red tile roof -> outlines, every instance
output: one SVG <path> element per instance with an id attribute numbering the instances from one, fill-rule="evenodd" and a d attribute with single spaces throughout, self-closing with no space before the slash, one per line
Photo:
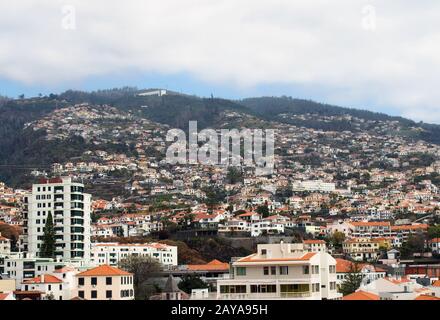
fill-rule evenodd
<path id="1" fill-rule="evenodd" d="M 393 283 L 394 284 L 398 284 L 410 282 L 412 281 L 405 277 L 404 277 L 400 279 L 400 280 L 387 277 L 385 278 L 384 279 Z"/>
<path id="2" fill-rule="evenodd" d="M 325 244 L 325 241 L 323 240 L 304 240 L 303 243 L 306 244 Z"/>
<path id="3" fill-rule="evenodd" d="M 427 229 L 428 227 L 428 225 L 426 224 L 419 224 L 417 225 L 408 225 L 396 226 L 392 226 L 391 229 L 392 231 L 405 230 L 412 230 L 423 229 Z"/>
<path id="4" fill-rule="evenodd" d="M 436 287 L 440 287 L 440 280 L 435 281 L 432 285 L 432 286 Z"/>
<path id="5" fill-rule="evenodd" d="M 212 260 L 212 261 L 206 264 L 196 265 L 187 265 L 188 270 L 195 271 L 217 271 L 223 270 L 221 271 L 228 270 L 229 270 L 229 264 L 227 263 L 223 263 L 217 260 Z"/>
<path id="6" fill-rule="evenodd" d="M 8 293 L 0 293 L 0 300 L 4 300 L 10 295 Z"/>
<path id="7" fill-rule="evenodd" d="M 358 291 L 343 297 L 342 300 L 380 300 L 380 298 L 378 295 L 371 293 L 363 291 Z"/>
<path id="8" fill-rule="evenodd" d="M 38 276 L 32 279 L 24 280 L 23 283 L 28 284 L 39 284 L 43 283 L 45 284 L 58 283 L 62 283 L 62 280 L 52 275 L 46 274 L 44 276 L 44 281 L 42 281 L 42 276 Z"/>
<path id="9" fill-rule="evenodd" d="M 127 276 L 132 275 L 132 274 L 118 268 L 107 265 L 102 265 L 97 267 L 96 267 L 80 273 L 76 275 L 79 276 Z"/>
<path id="10" fill-rule="evenodd" d="M 241 259 L 236 262 L 239 262 L 286 262 L 293 261 L 291 262 L 298 261 L 307 261 L 311 259 L 316 253 L 306 253 L 306 254 L 298 258 L 283 258 L 263 259 L 254 259 L 255 254 Z"/>
<path id="11" fill-rule="evenodd" d="M 390 226 L 390 222 L 349 222 L 354 226 Z"/>
<path id="12" fill-rule="evenodd" d="M 434 296 L 428 295 L 421 295 L 416 298 L 414 299 L 417 300 L 440 300 L 440 298 Z"/>

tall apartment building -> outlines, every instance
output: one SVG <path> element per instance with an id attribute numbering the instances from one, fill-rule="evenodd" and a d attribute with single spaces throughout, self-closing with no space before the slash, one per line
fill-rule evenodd
<path id="1" fill-rule="evenodd" d="M 91 195 L 84 193 L 84 184 L 72 182 L 71 177 L 61 177 L 63 178 L 45 179 L 41 179 L 38 184 L 32 185 L 32 192 L 25 196 L 23 218 L 24 221 L 23 236 L 21 240 L 21 249 L 29 254 L 30 257 L 38 257 L 43 240 L 44 230 L 48 214 L 51 213 L 53 219 L 55 234 L 55 244 L 56 248 L 55 257 L 67 260 L 81 259 L 87 261 L 90 259 L 91 244 L 90 242 L 91 224 Z"/>
<path id="2" fill-rule="evenodd" d="M 232 262 L 230 279 L 217 281 L 217 299 L 290 299 L 307 300 L 338 299 L 342 297 L 337 291 L 336 260 L 327 253 L 323 252 L 307 252 L 302 244 L 279 243 L 281 244 L 270 244 L 258 245 L 257 253 Z"/>

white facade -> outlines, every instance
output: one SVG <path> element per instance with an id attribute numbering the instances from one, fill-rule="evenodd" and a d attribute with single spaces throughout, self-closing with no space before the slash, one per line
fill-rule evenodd
<path id="1" fill-rule="evenodd" d="M 34 184 L 32 188 L 32 192 L 25 197 L 24 226 L 24 233 L 22 245 L 22 249 L 33 256 L 38 257 L 44 233 L 44 229 L 47 217 L 50 211 L 52 216 L 54 225 L 56 242 L 56 249 L 55 256 L 65 259 L 79 259 L 88 261 L 90 257 L 90 237 L 91 229 L 90 225 L 91 221 L 90 215 L 91 209 L 91 195 L 84 193 L 84 185 L 79 183 L 73 183 L 69 177 L 65 178 L 45 179 L 38 184 Z"/>
<path id="2" fill-rule="evenodd" d="M 35 278 L 23 281 L 21 285 L 21 291 L 38 291 L 42 293 L 42 300 L 47 300 L 51 299 L 56 300 L 65 300 L 66 298 L 64 295 L 64 284 L 62 280 L 52 275 L 46 274 L 41 275 Z"/>
<path id="3" fill-rule="evenodd" d="M 11 279 L 15 279 L 16 283 L 16 289 L 20 289 L 22 282 L 26 279 L 30 279 L 42 275 L 42 274 L 53 273 L 55 269 L 55 267 L 58 263 L 51 259 L 35 258 L 9 257 L 11 258 L 5 258 L 3 266 L 4 274 L 8 275 Z"/>
<path id="4" fill-rule="evenodd" d="M 92 253 L 91 257 L 93 262 L 96 264 L 107 264 L 113 266 L 117 266 L 120 261 L 131 255 L 144 256 L 148 256 L 157 260 L 165 267 L 177 266 L 178 264 L 177 247 L 158 243 L 142 244 L 130 244 L 108 243 L 94 243 L 92 246 Z"/>
<path id="5" fill-rule="evenodd" d="M 268 220 L 260 220 L 262 221 L 252 223 L 251 226 L 251 236 L 253 237 L 257 237 L 266 234 L 283 234 L 285 230 L 284 228 L 284 224 L 283 223 L 279 223 Z"/>
<path id="6" fill-rule="evenodd" d="M 231 279 L 217 281 L 217 299 L 281 299 L 304 300 L 339 299 L 341 295 L 337 292 L 336 277 L 336 260 L 325 252 L 308 252 L 304 250 L 303 244 L 280 243 L 259 245 L 257 253 L 238 260 L 232 263 L 232 270 Z"/>
<path id="7" fill-rule="evenodd" d="M 4 237 L 3 238 L 0 232 L 0 254 L 9 254 L 11 249 L 11 245 L 10 240 Z"/>
<path id="8" fill-rule="evenodd" d="M 320 192 L 333 192 L 337 189 L 335 183 L 327 183 L 320 180 L 315 180 L 317 181 L 302 181 L 293 183 L 292 186 L 293 191 L 306 191 L 315 192 L 313 191 Z"/>

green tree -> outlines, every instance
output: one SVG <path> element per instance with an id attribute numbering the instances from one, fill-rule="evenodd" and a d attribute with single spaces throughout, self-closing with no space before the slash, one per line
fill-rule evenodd
<path id="1" fill-rule="evenodd" d="M 401 253 L 402 257 L 406 258 L 410 258 L 414 256 L 414 253 L 423 253 L 425 250 L 425 237 L 421 234 L 418 234 L 414 235 L 410 235 L 407 240 L 407 241 L 403 243 L 401 250 Z"/>
<path id="2" fill-rule="evenodd" d="M 54 294 L 52 292 L 46 296 L 46 300 L 55 300 Z"/>
<path id="3" fill-rule="evenodd" d="M 243 176 L 242 171 L 234 167 L 229 167 L 228 170 L 226 177 L 226 182 L 229 184 L 235 184 L 243 182 Z"/>
<path id="4" fill-rule="evenodd" d="M 264 205 L 257 207 L 256 212 L 261 215 L 262 215 L 263 218 L 265 218 L 269 216 L 269 209 L 267 205 Z"/>
<path id="5" fill-rule="evenodd" d="M 341 293 L 345 296 L 355 292 L 360 286 L 363 278 L 363 276 L 361 273 L 361 269 L 360 265 L 356 262 L 354 262 L 350 264 L 349 270 L 344 280 L 341 284 L 339 291 Z"/>
<path id="6" fill-rule="evenodd" d="M 55 233 L 52 216 L 51 212 L 49 212 L 46 221 L 43 238 L 43 242 L 40 249 L 40 257 L 49 258 L 54 258 L 55 256 Z"/>
<path id="7" fill-rule="evenodd" d="M 436 225 L 434 226 L 430 226 L 428 229 L 428 237 L 429 239 L 440 238 L 440 225 Z"/>
<path id="8" fill-rule="evenodd" d="M 157 276 L 162 269 L 161 264 L 156 260 L 150 257 L 144 256 L 138 256 L 130 255 L 124 259 L 120 261 L 119 266 L 124 270 L 133 274 L 135 297 L 136 300 L 146 300 L 155 292 L 151 290 L 151 283 L 149 283 L 149 280 Z"/>
<path id="9" fill-rule="evenodd" d="M 336 230 L 333 234 L 328 237 L 328 242 L 330 242 L 334 248 L 342 248 L 342 243 L 344 242 L 345 238 L 345 234 L 341 232 L 337 231 Z"/>
<path id="10" fill-rule="evenodd" d="M 190 274 L 188 275 L 184 275 L 178 285 L 179 289 L 180 289 L 189 294 L 191 294 L 192 290 L 195 289 L 202 289 L 209 288 L 209 285 L 205 282 L 198 276 L 194 274 Z"/>

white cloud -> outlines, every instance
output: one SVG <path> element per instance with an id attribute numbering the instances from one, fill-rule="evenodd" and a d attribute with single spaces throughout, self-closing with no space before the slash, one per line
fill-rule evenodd
<path id="1" fill-rule="evenodd" d="M 244 88 L 267 84 L 281 84 L 323 87 L 333 102 L 359 105 L 366 101 L 399 109 L 402 115 L 430 122 L 440 122 L 440 91 L 435 87 L 440 81 L 440 21 L 438 17 L 440 2 L 428 0 L 421 2 L 398 0 L 394 1 L 320 0 L 174 0 L 86 1 L 20 0 L 13 3 L 0 2 L 0 76 L 27 84 L 54 84 L 80 80 L 88 77 L 132 70 L 170 74 L 184 72 L 215 85 L 231 84 Z M 73 5 L 76 13 L 76 30 L 62 29 L 63 5 Z M 375 31 L 363 29 L 364 9 L 368 5 L 373 5 L 376 15 Z"/>

